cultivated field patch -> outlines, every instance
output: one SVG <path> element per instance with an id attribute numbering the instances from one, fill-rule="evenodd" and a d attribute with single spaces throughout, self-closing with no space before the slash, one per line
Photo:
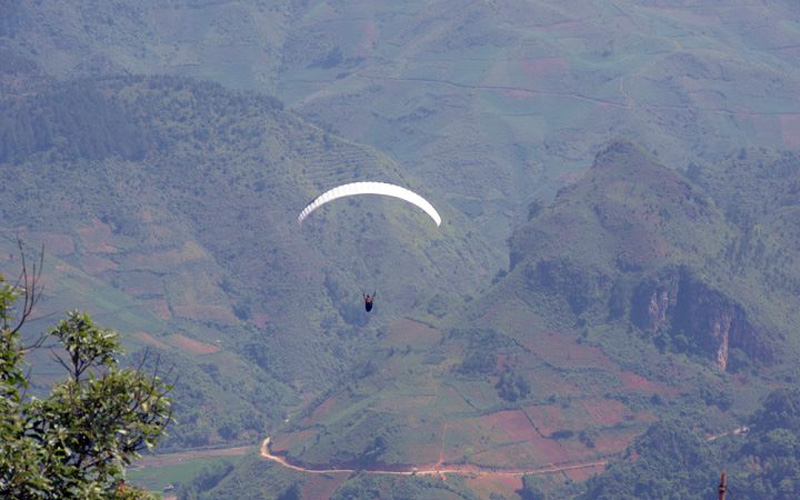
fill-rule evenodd
<path id="1" fill-rule="evenodd" d="M 177 266 L 192 262 L 211 260 L 208 252 L 195 242 L 186 241 L 181 248 L 173 248 L 150 253 L 141 253 L 133 254 L 130 259 L 131 264 L 137 268 L 154 269 L 172 269 Z"/>
<path id="2" fill-rule="evenodd" d="M 543 436 L 548 436 L 557 430 L 563 429 L 565 420 L 564 409 L 556 405 L 539 405 L 535 406 L 527 407 L 523 410 L 532 423 L 535 429 Z"/>
<path id="3" fill-rule="evenodd" d="M 628 371 L 624 371 L 617 374 L 617 376 L 622 383 L 625 390 L 628 391 L 635 391 L 661 393 L 671 395 L 677 394 L 677 389 L 658 382 L 651 381 L 633 372 Z"/>
<path id="4" fill-rule="evenodd" d="M 94 255 L 85 255 L 80 260 L 80 267 L 87 273 L 93 275 L 100 274 L 109 270 L 114 270 L 118 268 L 118 264 L 108 259 Z"/>
<path id="5" fill-rule="evenodd" d="M 110 226 L 95 218 L 92 221 L 92 227 L 84 227 L 77 229 L 80 240 L 87 253 L 115 253 L 118 251 L 110 242 L 112 238 L 112 232 Z"/>
<path id="6" fill-rule="evenodd" d="M 604 427 L 613 425 L 617 423 L 622 422 L 625 414 L 625 407 L 620 401 L 614 400 L 610 400 L 603 398 L 594 398 L 592 399 L 584 400 L 579 403 L 588 413 L 594 424 Z"/>
<path id="7" fill-rule="evenodd" d="M 614 371 L 615 367 L 613 363 L 606 355 L 601 347 L 575 343 L 575 340 L 554 332 L 550 332 L 543 335 L 529 336 L 524 339 L 525 346 L 550 363 L 560 368 L 570 369 L 591 367 Z"/>
<path id="8" fill-rule="evenodd" d="M 475 453 L 469 457 L 471 462 L 483 466 L 501 469 L 526 469 L 562 463 L 577 458 L 558 441 L 544 438 L 537 438 L 520 443 L 515 443 L 492 447 Z"/>
<path id="9" fill-rule="evenodd" d="M 211 321 L 232 324 L 237 322 L 236 318 L 229 307 L 221 305 L 208 304 L 175 305 L 172 309 L 177 316 L 200 321 Z"/>
<path id="10" fill-rule="evenodd" d="M 623 452 L 630 443 L 636 438 L 647 430 L 647 425 L 635 425 L 630 427 L 606 429 L 599 433 L 594 440 L 595 445 L 594 452 L 600 455 L 605 455 L 619 453 Z"/>
<path id="11" fill-rule="evenodd" d="M 150 345 L 159 349 L 165 350 L 169 350 L 172 348 L 165 343 L 157 339 L 150 334 L 142 331 L 131 334 L 135 337 Z"/>
<path id="12" fill-rule="evenodd" d="M 167 338 L 168 342 L 182 349 L 191 354 L 198 355 L 205 355 L 214 353 L 220 350 L 219 346 L 212 345 L 183 336 L 179 334 L 173 334 Z"/>
<path id="13" fill-rule="evenodd" d="M 139 302 L 143 304 L 146 308 L 153 312 L 154 315 L 160 319 L 165 321 L 169 321 L 172 317 L 170 310 L 169 305 L 167 301 L 163 299 L 140 299 Z"/>
<path id="14" fill-rule="evenodd" d="M 522 489 L 522 482 L 520 477 L 508 476 L 495 476 L 483 475 L 476 477 L 467 479 L 466 482 L 468 487 L 481 498 L 486 500 L 490 500 L 498 494 L 503 496 L 503 498 L 516 498 L 516 490 Z"/>

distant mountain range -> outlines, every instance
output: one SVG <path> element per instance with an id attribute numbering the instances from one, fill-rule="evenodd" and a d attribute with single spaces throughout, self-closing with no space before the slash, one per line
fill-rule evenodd
<path id="1" fill-rule="evenodd" d="M 602 468 L 504 485 L 484 479 L 309 478 L 253 457 L 196 493 L 202 498 L 372 498 L 397 492 L 397 498 L 535 498 L 537 493 L 597 500 L 636 471 L 632 456 L 658 461 L 647 450 L 689 449 L 704 472 L 726 462 L 697 443 L 760 419 L 765 429 L 795 429 L 778 418 L 794 399 L 767 393 L 796 385 L 800 299 L 800 118 L 796 45 L 800 13 L 792 2 L 683 5 L 679 2 L 308 2 L 140 2 L 133 5 L 14 0 L 4 3 L 0 31 L 0 270 L 12 275 L 18 267 L 17 237 L 31 253 L 44 243 L 46 293 L 34 329 L 44 328 L 65 309 L 84 308 L 102 325 L 123 331 L 132 358 L 145 348 L 157 350 L 182 373 L 175 390 L 177 420 L 163 450 L 260 442 L 270 434 L 275 452 L 295 464 L 370 469 L 456 464 L 490 470 L 535 470 L 550 464 L 602 461 L 617 463 L 583 489 L 584 480 Z M 412 188 L 431 200 L 445 219 L 440 229 L 403 202 L 370 198 L 343 200 L 297 225 L 297 212 L 326 188 L 356 180 L 388 181 Z M 766 457 L 755 437 L 793 458 L 783 434 L 758 431 L 735 457 Z M 32 358 L 39 392 L 60 374 L 43 352 Z M 758 494 L 774 494 L 777 475 L 752 480 Z M 358 299 L 377 289 L 376 308 L 367 316 Z"/>

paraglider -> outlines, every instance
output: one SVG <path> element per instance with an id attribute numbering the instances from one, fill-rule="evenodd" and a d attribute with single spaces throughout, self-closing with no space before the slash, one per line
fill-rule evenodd
<path id="1" fill-rule="evenodd" d="M 366 312 L 370 312 L 371 311 L 373 307 L 373 302 L 376 294 L 375 290 L 372 295 L 366 294 L 362 292 L 362 302 L 364 302 Z"/>
<path id="2" fill-rule="evenodd" d="M 323 205 L 340 198 L 358 195 L 371 194 L 394 197 L 408 202 L 423 210 L 434 222 L 438 228 L 442 222 L 439 214 L 431 204 L 421 196 L 405 188 L 392 184 L 381 182 L 353 182 L 336 187 L 325 192 L 316 198 L 302 210 L 297 219 L 300 225 L 313 212 Z M 371 295 L 362 292 L 362 299 L 366 312 L 370 312 L 374 304 L 375 292 Z"/>
<path id="3" fill-rule="evenodd" d="M 429 202 L 419 195 L 405 188 L 396 185 L 380 182 L 355 182 L 339 186 L 327 191 L 319 196 L 303 209 L 298 218 L 298 223 L 302 223 L 310 214 L 323 205 L 331 201 L 344 197 L 367 194 L 371 194 L 387 196 L 398 198 L 406 201 L 418 207 L 427 213 L 433 220 L 438 227 L 441 223 L 441 217 L 435 209 Z"/>

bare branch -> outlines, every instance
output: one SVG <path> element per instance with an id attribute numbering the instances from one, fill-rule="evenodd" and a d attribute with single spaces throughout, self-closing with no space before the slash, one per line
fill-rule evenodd
<path id="1" fill-rule="evenodd" d="M 25 253 L 22 240 L 18 238 L 18 246 L 21 257 L 22 269 L 14 287 L 22 291 L 23 297 L 23 303 L 21 313 L 16 326 L 11 330 L 11 334 L 18 333 L 32 313 L 34 308 L 38 302 L 43 291 L 43 286 L 41 283 L 41 276 L 43 271 L 44 251 L 43 243 L 40 248 L 38 261 L 34 261 L 29 270 L 28 262 Z M 47 335 L 42 335 L 30 346 L 26 346 L 23 350 L 26 352 L 41 345 Z"/>
<path id="2" fill-rule="evenodd" d="M 62 359 L 63 358 L 54 352 L 56 351 L 51 350 L 51 353 L 54 360 L 58 362 L 61 366 L 65 368 L 65 369 L 68 373 L 72 373 L 72 369 L 70 365 Z"/>

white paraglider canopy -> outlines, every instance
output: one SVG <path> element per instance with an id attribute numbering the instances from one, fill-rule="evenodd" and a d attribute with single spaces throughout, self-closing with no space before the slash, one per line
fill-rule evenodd
<path id="1" fill-rule="evenodd" d="M 302 224 L 303 220 L 310 214 L 321 206 L 331 201 L 344 197 L 367 194 L 372 194 L 395 197 L 406 201 L 415 205 L 423 210 L 433 219 L 438 227 L 441 223 L 441 217 L 431 204 L 421 196 L 405 188 L 392 184 L 380 182 L 355 182 L 339 186 L 323 193 L 302 210 L 298 217 L 298 223 Z"/>

